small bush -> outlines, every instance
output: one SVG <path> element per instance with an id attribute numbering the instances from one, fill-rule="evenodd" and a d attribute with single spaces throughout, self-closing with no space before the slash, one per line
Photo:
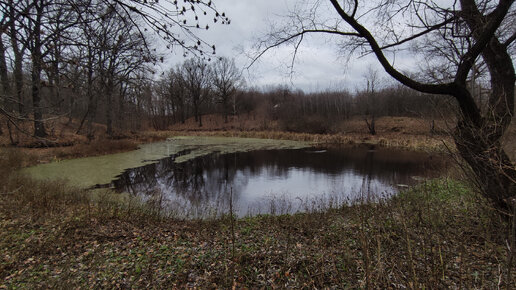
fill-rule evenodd
<path id="1" fill-rule="evenodd" d="M 112 152 L 123 151 L 135 150 L 139 147 L 134 141 L 125 139 L 119 140 L 113 140 L 105 139 L 103 140 L 94 141 L 87 145 L 85 145 L 85 153 L 98 153 L 100 154 Z"/>
<path id="2" fill-rule="evenodd" d="M 56 157 L 61 158 L 79 157 L 90 156 L 95 156 L 108 154 L 127 151 L 135 150 L 138 148 L 138 144 L 135 141 L 126 139 L 119 140 L 103 139 L 95 140 L 88 144 L 79 144 L 73 147 L 57 150 L 55 152 Z"/>
<path id="3" fill-rule="evenodd" d="M 11 149 L 4 149 L 0 151 L 0 181 L 5 181 L 5 178 L 9 176 L 10 172 L 14 171 L 20 168 L 25 158 L 25 156 L 19 150 Z"/>

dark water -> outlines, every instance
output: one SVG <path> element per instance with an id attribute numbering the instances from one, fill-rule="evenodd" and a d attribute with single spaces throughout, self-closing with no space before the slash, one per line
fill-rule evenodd
<path id="1" fill-rule="evenodd" d="M 435 176 L 444 165 L 443 158 L 422 153 L 383 150 L 373 150 L 367 148 L 318 150 L 312 149 L 288 150 L 273 150 L 226 154 L 213 154 L 176 164 L 173 157 L 162 159 L 158 163 L 127 170 L 113 182 L 117 189 L 141 196 L 149 202 L 157 203 L 159 207 L 180 216 L 191 217 L 217 216 L 228 212 L 231 194 L 235 213 L 241 216 L 263 213 L 281 214 L 302 211 L 322 210 L 358 199 L 374 200 L 378 198 L 389 196 L 425 177 Z"/>

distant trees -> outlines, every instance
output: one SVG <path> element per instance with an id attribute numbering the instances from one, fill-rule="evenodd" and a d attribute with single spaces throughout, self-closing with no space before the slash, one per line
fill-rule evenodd
<path id="1" fill-rule="evenodd" d="M 104 18 L 97 29 L 97 33 L 93 39 L 97 47 L 96 67 L 96 71 L 99 75 L 99 81 L 100 91 L 105 99 L 106 128 L 108 136 L 113 134 L 113 102 L 118 89 L 119 106 L 118 111 L 122 110 L 124 99 L 124 89 L 134 76 L 136 74 L 146 68 L 145 64 L 151 62 L 154 56 L 148 51 L 145 45 L 146 39 L 138 33 L 136 25 L 132 22 L 120 17 L 114 10 L 108 10 L 101 13 L 100 17 Z M 123 114 L 119 114 L 120 119 Z"/>
<path id="2" fill-rule="evenodd" d="M 168 77 L 166 89 L 167 95 L 171 104 L 171 112 L 177 112 L 174 115 L 174 120 L 177 120 L 184 124 L 187 116 L 187 107 L 188 103 L 187 94 L 185 83 L 185 79 L 181 72 L 179 66 L 176 70 L 172 69 L 169 74 Z"/>
<path id="3" fill-rule="evenodd" d="M 377 98 L 376 91 L 377 85 L 378 87 L 379 79 L 378 72 L 371 67 L 369 67 L 364 77 L 366 81 L 366 90 L 364 96 L 366 98 L 365 119 L 366 124 L 371 135 L 376 135 L 375 118 L 379 109 L 378 103 L 376 99 Z M 369 114 L 371 116 L 371 120 L 369 123 L 368 118 Z"/>
<path id="4" fill-rule="evenodd" d="M 207 62 L 197 58 L 192 58 L 185 61 L 181 67 L 181 71 L 184 79 L 184 84 L 187 93 L 192 105 L 195 121 L 202 127 L 202 110 L 201 106 L 205 103 L 210 96 L 210 93 L 212 81 L 212 72 L 210 67 Z"/>
<path id="5" fill-rule="evenodd" d="M 243 80 L 239 69 L 237 68 L 233 59 L 229 59 L 225 57 L 220 57 L 212 64 L 212 80 L 215 94 L 217 99 L 217 102 L 221 104 L 225 123 L 227 123 L 230 109 L 229 101 L 233 101 L 233 112 L 236 112 L 236 106 L 235 95 L 237 91 L 242 85 Z"/>
<path id="6" fill-rule="evenodd" d="M 211 63 L 199 58 L 192 58 L 186 60 L 175 68 L 171 69 L 158 80 L 155 85 L 155 92 L 159 98 L 155 100 L 155 106 L 165 106 L 167 110 L 162 112 L 161 118 L 168 116 L 175 122 L 179 122 L 184 123 L 187 117 L 193 116 L 199 127 L 202 127 L 202 115 L 206 113 L 219 113 L 223 116 L 226 123 L 230 112 L 236 115 L 237 105 L 237 94 L 243 87 L 243 79 L 233 60 L 225 57 L 221 57 Z"/>
<path id="7" fill-rule="evenodd" d="M 223 86 L 217 87 L 216 82 L 222 83 L 214 68 L 217 62 L 210 63 L 197 59 L 188 59 L 163 74 L 155 81 L 145 77 L 140 73 L 138 77 L 130 82 L 126 90 L 127 110 L 134 106 L 138 111 L 137 116 L 146 120 L 156 129 L 164 129 L 175 123 L 184 123 L 188 118 L 193 118 L 198 126 L 203 124 L 203 114 L 218 114 L 223 117 L 224 123 L 231 116 L 245 115 L 252 119 L 261 118 L 266 129 L 266 122 L 277 122 L 280 129 L 298 132 L 326 133 L 335 132 L 339 124 L 353 117 L 363 118 L 374 114 L 375 118 L 386 116 L 405 116 L 434 118 L 435 109 L 424 102 L 429 96 L 399 85 L 385 85 L 380 88 L 375 87 L 374 92 L 364 84 L 364 88 L 352 93 L 346 90 L 305 93 L 301 90 L 293 90 L 287 86 L 279 86 L 260 89 L 254 88 L 245 88 L 240 74 L 235 74 L 238 78 L 228 78 L 227 94 L 223 96 Z M 443 102 L 439 112 L 442 116 L 450 116 L 454 109 Z M 115 102 L 112 109 L 117 111 L 118 106 Z"/>

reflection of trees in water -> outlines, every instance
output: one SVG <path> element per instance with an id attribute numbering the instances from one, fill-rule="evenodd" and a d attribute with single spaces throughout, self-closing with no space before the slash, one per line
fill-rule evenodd
<path id="1" fill-rule="evenodd" d="M 159 193 L 171 198 L 175 195 L 189 201 L 190 205 L 202 204 L 203 202 L 220 201 L 229 201 L 229 195 L 230 187 L 233 187 L 233 192 L 239 192 L 238 185 L 245 185 L 245 180 L 234 181 L 236 172 L 234 165 L 234 160 L 237 156 L 227 155 L 221 155 L 222 158 L 218 158 L 213 156 L 204 156 L 185 162 L 177 164 L 174 161 L 174 157 L 165 158 L 156 163 L 132 169 L 127 170 L 112 182 L 118 190 L 125 191 L 135 194 L 154 194 Z M 234 201 L 239 197 L 235 196 Z"/>
<path id="2" fill-rule="evenodd" d="M 376 151 L 359 148 L 353 149 L 331 150 L 318 153 L 306 150 L 272 150 L 225 154 L 214 154 L 201 157 L 178 164 L 174 163 L 174 157 L 163 159 L 156 163 L 125 171 L 114 183 L 116 188 L 135 194 L 159 192 L 172 199 L 177 196 L 193 204 L 229 202 L 229 196 L 230 186 L 233 190 L 233 199 L 236 204 L 249 178 L 264 176 L 273 176 L 285 180 L 291 170 L 305 170 L 336 176 L 351 172 L 363 176 L 363 189 L 368 193 L 375 190 L 371 188 L 371 181 L 376 180 L 384 184 L 389 185 L 400 183 L 410 183 L 412 175 L 426 175 L 430 167 L 443 166 L 439 159 L 426 154 L 410 152 L 400 152 L 380 150 Z"/>

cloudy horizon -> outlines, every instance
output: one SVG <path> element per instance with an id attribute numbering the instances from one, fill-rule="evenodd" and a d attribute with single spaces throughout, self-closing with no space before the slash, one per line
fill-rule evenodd
<path id="1" fill-rule="evenodd" d="M 261 37 L 267 33 L 271 23 L 281 23 L 282 17 L 288 14 L 295 6 L 296 0 L 266 1 L 245 1 L 217 0 L 216 4 L 219 11 L 224 11 L 231 21 L 231 25 L 211 25 L 209 30 L 195 30 L 194 32 L 208 43 L 216 45 L 217 51 L 217 56 L 223 56 L 235 59 L 236 64 L 243 72 L 249 87 L 267 88 L 285 84 L 293 89 L 300 89 L 306 92 L 312 92 L 330 90 L 347 90 L 352 92 L 365 87 L 365 76 L 368 69 L 372 68 L 378 71 L 382 83 L 393 83 L 376 59 L 371 55 L 359 57 L 355 55 L 349 58 L 345 55 L 340 54 L 336 41 L 323 35 L 311 35 L 305 38 L 297 53 L 293 69 L 291 67 L 294 49 L 291 45 L 280 46 L 267 52 L 258 59 L 251 67 L 247 68 L 252 61 L 249 55 L 257 52 L 253 48 Z M 164 63 L 160 68 L 167 70 L 185 60 L 181 51 L 176 51 L 168 54 Z"/>

